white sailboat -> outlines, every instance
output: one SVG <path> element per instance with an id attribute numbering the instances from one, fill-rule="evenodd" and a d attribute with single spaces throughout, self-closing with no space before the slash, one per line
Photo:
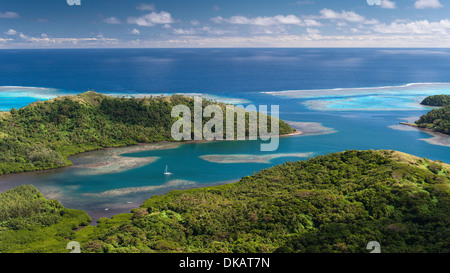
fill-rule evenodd
<path id="1" fill-rule="evenodd" d="M 166 168 L 164 174 L 165 175 L 172 175 L 172 173 L 170 172 L 168 172 L 168 167 L 166 164 Z"/>

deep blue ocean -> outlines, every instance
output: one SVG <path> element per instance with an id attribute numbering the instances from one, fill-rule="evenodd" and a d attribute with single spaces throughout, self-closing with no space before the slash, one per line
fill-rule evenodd
<path id="1" fill-rule="evenodd" d="M 281 119 L 297 124 L 308 134 L 281 138 L 278 150 L 269 153 L 260 151 L 260 141 L 240 141 L 185 144 L 173 149 L 125 153 L 122 157 L 141 158 L 156 157 L 156 161 L 124 169 L 111 165 L 106 169 L 83 168 L 88 163 L 102 163 L 112 155 L 104 151 L 87 153 L 73 158 L 74 167 L 36 173 L 0 177 L 0 192 L 21 184 L 33 184 L 49 198 L 55 198 L 68 207 L 86 210 L 94 219 L 128 211 L 154 194 L 160 194 L 171 190 L 232 182 L 262 169 L 291 160 L 303 160 L 310 156 L 352 149 L 392 149 L 450 163 L 450 141 L 448 137 L 428 134 L 399 124 L 402 120 L 412 122 L 431 109 L 419 105 L 422 98 L 434 94 L 450 94 L 450 50 L 446 49 L 80 49 L 76 50 L 0 50 L 0 110 L 22 107 L 38 99 L 43 100 L 66 94 L 74 94 L 92 90 L 113 95 L 141 95 L 183 93 L 202 94 L 206 97 L 232 103 L 260 105 L 279 105 Z M 162 175 L 166 165 L 174 175 L 169 177 Z"/>
<path id="2" fill-rule="evenodd" d="M 448 82 L 450 67 L 450 51 L 446 49 L 92 49 L 62 50 L 0 50 L 0 86 L 28 86 L 54 88 L 69 91 L 81 92 L 90 89 L 106 92 L 126 93 L 157 92 L 196 92 L 220 94 L 307 89 L 323 89 L 357 87 L 393 86 L 421 82 Z"/>

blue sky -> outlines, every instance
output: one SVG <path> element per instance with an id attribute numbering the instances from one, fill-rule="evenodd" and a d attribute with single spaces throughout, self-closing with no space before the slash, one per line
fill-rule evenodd
<path id="1" fill-rule="evenodd" d="M 68 5 L 67 0 L 0 0 L 0 48 L 25 48 L 148 47 L 319 47 L 450 47 L 450 0 L 335 0 L 331 1 L 317 0 L 158 0 L 152 1 L 130 0 L 81 0 L 81 5 Z"/>

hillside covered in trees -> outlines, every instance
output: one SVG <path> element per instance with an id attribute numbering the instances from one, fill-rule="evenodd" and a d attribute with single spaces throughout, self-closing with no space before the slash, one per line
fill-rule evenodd
<path id="1" fill-rule="evenodd" d="M 237 183 L 211 187 L 171 192 L 165 195 L 152 197 L 139 207 L 129 213 L 100 219 L 98 226 L 87 226 L 68 235 L 66 239 L 58 238 L 67 244 L 70 239 L 81 243 L 82 252 L 188 252 L 202 253 L 207 252 L 260 253 L 283 252 L 367 252 L 366 246 L 369 241 L 379 241 L 383 252 L 450 252 L 450 165 L 394 151 L 351 151 L 318 156 L 305 161 L 288 162 L 243 178 Z M 20 230 L 14 235 L 15 240 L 0 240 L 0 249 L 24 251 L 54 251 L 54 248 L 22 248 Z M 32 202 L 26 202 L 23 208 L 34 206 Z M 33 221 L 42 222 L 39 217 L 30 216 Z M 14 220 L 10 220 L 5 226 L 9 229 Z M 0 231 L 0 238 L 5 238 L 4 231 Z M 26 240 L 34 237 L 28 234 Z"/>
<path id="2" fill-rule="evenodd" d="M 432 110 L 425 115 L 421 116 L 415 123 L 419 128 L 424 128 L 449 135 L 450 135 L 450 95 L 437 95 L 428 97 L 423 100 L 422 104 L 430 106 L 442 106 L 441 108 Z"/>
<path id="3" fill-rule="evenodd" d="M 47 200 L 35 187 L 28 185 L 23 185 L 7 191 L 0 194 L 0 253 L 23 252 L 64 252 L 67 244 L 66 239 L 80 226 L 87 226 L 92 219 L 83 211 L 64 208 L 57 200 Z"/>
<path id="4" fill-rule="evenodd" d="M 171 117 L 172 108 L 177 105 L 186 105 L 194 112 L 194 99 L 178 95 L 167 97 L 143 98 L 120 98 L 110 97 L 90 91 L 79 95 L 61 97 L 48 101 L 33 103 L 19 110 L 13 109 L 9 112 L 0 112 L 0 175 L 4 174 L 55 168 L 70 165 L 68 156 L 87 151 L 110 147 L 114 147 L 161 141 L 173 141 L 171 134 L 171 127 L 177 119 Z M 296 131 L 280 120 L 279 134 L 287 134 Z M 212 104 L 219 104 L 223 109 L 227 105 L 203 99 L 202 108 Z M 212 118 L 202 118 L 204 124 Z M 248 122 L 246 122 L 246 128 L 248 136 Z M 224 126 L 224 136 L 226 133 L 226 126 Z M 270 117 L 268 125 L 270 131 Z"/>
<path id="5" fill-rule="evenodd" d="M 99 226 L 87 228 L 81 231 L 88 240 L 84 242 L 84 251 L 89 252 L 256 252 L 366 252 L 365 247 L 369 241 L 378 241 L 385 252 L 450 252 L 448 237 L 450 233 L 450 166 L 394 151 L 357 151 L 353 150 L 313 158 L 306 161 L 290 162 L 261 171 L 254 175 L 242 178 L 238 183 L 214 187 L 172 192 L 162 196 L 154 196 L 130 214 L 111 219 L 101 219 Z"/>

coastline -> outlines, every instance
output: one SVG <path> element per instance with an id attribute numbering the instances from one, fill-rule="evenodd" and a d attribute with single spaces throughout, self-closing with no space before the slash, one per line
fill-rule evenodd
<path id="1" fill-rule="evenodd" d="M 67 156 L 67 160 L 71 163 L 64 166 L 38 170 L 17 172 L 5 174 L 0 174 L 0 179 L 8 176 L 21 174 L 28 173 L 36 173 L 49 171 L 66 168 L 76 168 L 81 166 L 74 166 L 71 160 L 72 157 L 83 155 L 90 152 L 107 151 L 116 151 L 113 155 L 112 160 L 120 156 L 120 149 L 126 148 L 131 150 L 122 153 L 131 153 L 147 151 L 152 150 L 161 150 L 178 148 L 181 145 L 186 144 L 201 143 L 205 143 L 215 141 L 227 141 L 225 140 L 214 140 L 210 141 L 203 139 L 204 140 L 170 141 L 167 140 L 148 143 L 139 143 L 131 145 L 118 146 L 114 147 L 104 147 L 97 149 L 90 150 L 75 154 Z M 296 131 L 286 134 L 279 135 L 279 137 L 286 137 L 300 135 L 304 133 L 296 129 Z M 92 167 L 103 165 L 108 165 L 108 162 L 103 162 L 105 163 L 92 164 Z M 156 145 L 160 145 L 165 143 L 168 147 L 153 147 Z M 146 145 L 149 148 L 145 148 Z M 135 147 L 135 149 L 131 148 Z"/>
<path id="2" fill-rule="evenodd" d="M 427 133 L 440 134 L 444 136 L 450 137 L 450 135 L 447 135 L 436 131 L 431 129 L 419 127 L 417 124 L 413 123 L 404 122 L 400 122 L 399 124 L 408 126 L 413 127 L 419 129 L 419 130 Z"/>
<path id="3" fill-rule="evenodd" d="M 435 131 L 431 129 L 425 128 L 420 127 L 416 124 L 405 122 L 401 122 L 398 124 L 402 125 L 407 126 L 414 128 L 431 136 L 433 137 L 431 138 L 421 139 L 419 140 L 425 141 L 430 144 L 435 145 L 441 146 L 450 147 L 450 135 L 444 134 L 440 132 Z"/>
<path id="4" fill-rule="evenodd" d="M 280 135 L 280 137 L 282 137 L 295 136 L 305 134 L 301 131 L 297 130 L 293 132 L 288 134 Z"/>
<path id="5" fill-rule="evenodd" d="M 221 141 L 217 140 L 209 141 L 205 139 L 201 140 L 171 141 L 166 140 L 148 143 L 139 143 L 131 145 L 112 147 L 106 147 L 74 154 L 67 157 L 71 164 L 66 166 L 40 170 L 19 172 L 0 175 L 0 185 L 3 181 L 7 182 L 11 179 L 27 181 L 26 176 L 35 174 L 44 175 L 60 171 L 64 171 L 64 168 L 71 168 L 79 175 L 83 175 L 112 174 L 137 167 L 141 164 L 147 164 L 152 162 L 156 159 L 152 157 L 137 158 L 124 156 L 126 154 L 156 150 L 163 150 L 176 149 L 184 144 L 197 144 Z M 218 185 L 238 182 L 241 178 L 218 183 L 207 183 L 201 184 L 190 181 L 173 181 L 162 185 L 152 186 L 143 186 L 129 187 L 117 190 L 109 190 L 95 194 L 82 194 L 87 197 L 123 198 L 123 195 L 150 192 L 155 192 L 155 194 L 165 194 L 173 190 L 182 185 L 187 189 L 192 188 L 200 188 Z M 101 206 L 98 211 L 82 209 L 84 211 L 89 212 L 89 216 L 94 220 L 89 224 L 94 226 L 97 219 L 104 217 L 110 217 L 122 213 L 122 211 L 129 211 L 140 204 L 133 202 L 133 204 L 111 205 L 109 204 Z M 56 195 L 44 195 L 48 198 L 57 200 L 61 203 L 61 197 Z M 295 131 L 291 133 L 279 136 L 290 136 L 302 134 L 302 132 Z M 83 157 L 93 158 L 83 162 Z M 104 211 L 104 207 L 110 208 L 108 211 Z M 26 182 L 29 184 L 33 185 L 33 182 Z M 100 158 L 96 153 L 100 153 Z M 75 158 L 80 155 L 80 159 Z M 80 172 L 87 172 L 83 174 Z"/>
<path id="6" fill-rule="evenodd" d="M 417 124 L 405 122 L 401 122 L 398 124 L 405 125 L 413 127 L 420 129 L 426 129 L 424 128 L 420 128 Z"/>

